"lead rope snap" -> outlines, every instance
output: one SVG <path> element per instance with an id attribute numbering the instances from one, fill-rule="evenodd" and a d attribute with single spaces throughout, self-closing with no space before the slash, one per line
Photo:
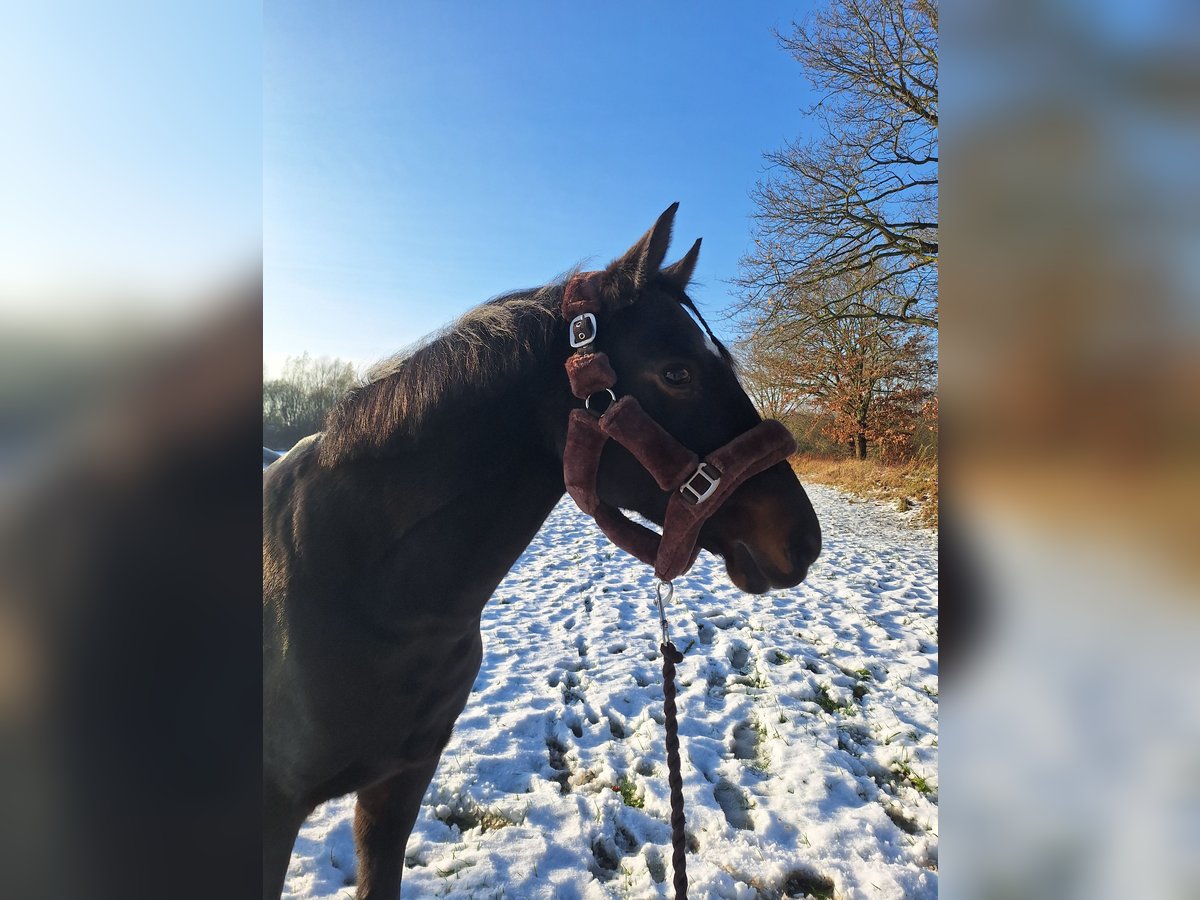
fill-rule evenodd
<path id="1" fill-rule="evenodd" d="M 669 639 L 669 627 L 664 608 L 673 598 L 673 583 L 659 581 L 656 587 L 656 598 L 662 633 L 662 643 L 660 647 L 663 657 L 664 718 L 671 806 L 672 856 L 673 880 L 676 900 L 686 900 L 687 894 L 685 822 L 676 706 L 675 665 L 683 660 L 683 655 Z"/>
<path id="2" fill-rule="evenodd" d="M 658 581 L 656 585 L 656 599 L 662 633 L 662 644 L 665 645 L 669 643 L 669 628 L 667 619 L 665 615 L 665 606 L 670 604 L 673 599 L 673 582 Z"/>

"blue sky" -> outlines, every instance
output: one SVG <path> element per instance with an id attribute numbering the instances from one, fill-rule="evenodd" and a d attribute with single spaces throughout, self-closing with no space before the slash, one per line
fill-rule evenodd
<path id="1" fill-rule="evenodd" d="M 805 16 L 810 4 L 552 3 L 492 4 L 271 2 L 263 11 L 263 146 L 264 358 L 271 371 L 301 352 L 341 357 L 363 365 L 395 351 L 498 292 L 541 284 L 579 262 L 600 265 L 630 245 L 673 200 L 681 203 L 671 259 L 682 253 L 696 236 L 705 238 L 694 295 L 706 314 L 726 307 L 738 258 L 750 244 L 750 190 L 763 171 L 762 153 L 808 129 L 802 110 L 814 101 L 799 65 L 778 48 L 770 30 Z"/>
<path id="2" fill-rule="evenodd" d="M 158 304 L 213 287 L 215 283 L 258 262 L 261 222 L 261 14 L 257 5 L 238 0 L 208 0 L 204 3 L 163 3 L 152 0 L 45 0 L 5 4 L 0 40 L 0 234 L 0 307 L 5 315 L 57 315 L 60 326 L 77 321 L 62 315 L 61 304 L 100 305 L 120 297 Z"/>

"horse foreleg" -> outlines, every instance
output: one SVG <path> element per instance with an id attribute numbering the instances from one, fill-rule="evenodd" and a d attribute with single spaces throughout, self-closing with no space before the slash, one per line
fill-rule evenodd
<path id="1" fill-rule="evenodd" d="M 263 881 L 263 900 L 278 900 L 282 892 L 294 844 L 299 831 L 310 810 L 286 797 L 283 793 L 266 783 L 263 796 L 263 861 L 262 875 Z"/>
<path id="2" fill-rule="evenodd" d="M 438 762 L 436 757 L 431 761 L 408 769 L 370 787 L 358 791 L 354 825 L 354 832 L 358 857 L 357 900 L 397 900 L 401 884 L 405 846 L 418 814 L 421 802 Z"/>

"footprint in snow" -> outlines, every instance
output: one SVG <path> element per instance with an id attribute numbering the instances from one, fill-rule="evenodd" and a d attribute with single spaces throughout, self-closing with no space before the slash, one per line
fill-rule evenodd
<path id="1" fill-rule="evenodd" d="M 726 675 L 716 661 L 710 659 L 708 662 L 706 676 L 707 692 L 710 697 L 724 697 L 725 693 Z"/>
<path id="2" fill-rule="evenodd" d="M 739 641 L 732 645 L 728 653 L 728 658 L 731 666 L 738 671 L 743 670 L 746 666 L 749 660 L 750 652 L 748 647 Z"/>
<path id="3" fill-rule="evenodd" d="M 733 732 L 731 749 L 735 757 L 740 760 L 753 760 L 757 756 L 758 734 L 753 723 L 749 720 L 745 720 L 735 727 Z"/>
<path id="4" fill-rule="evenodd" d="M 614 837 L 614 842 L 616 846 L 624 856 L 632 855 L 641 847 L 641 841 L 629 830 L 623 826 L 619 826 L 616 831 Z"/>
<path id="5" fill-rule="evenodd" d="M 740 830 L 754 830 L 754 824 L 749 812 L 751 807 L 749 799 L 746 793 L 731 782 L 723 778 L 714 789 L 714 795 L 729 825 Z"/>
<path id="6" fill-rule="evenodd" d="M 705 615 L 705 618 L 716 628 L 724 630 L 739 624 L 739 617 L 732 615 L 723 614 L 718 611 L 714 611 Z"/>
<path id="7" fill-rule="evenodd" d="M 563 720 L 576 739 L 582 738 L 582 720 L 575 712 L 570 712 L 564 715 Z"/>
<path id="8" fill-rule="evenodd" d="M 621 857 L 612 838 L 605 836 L 599 836 L 592 842 L 591 849 L 594 861 L 592 873 L 598 880 L 605 881 L 611 879 L 619 866 Z"/>
<path id="9" fill-rule="evenodd" d="M 568 671 L 562 681 L 562 697 L 564 705 L 570 705 L 583 702 L 583 693 L 580 687 L 580 680 L 578 676 L 575 672 Z"/>
<path id="10" fill-rule="evenodd" d="M 570 793 L 571 787 L 570 782 L 571 768 L 567 758 L 568 748 L 552 735 L 552 724 L 548 722 L 548 733 L 546 737 L 546 742 L 549 766 L 555 773 L 553 780 L 558 783 L 562 794 Z"/>

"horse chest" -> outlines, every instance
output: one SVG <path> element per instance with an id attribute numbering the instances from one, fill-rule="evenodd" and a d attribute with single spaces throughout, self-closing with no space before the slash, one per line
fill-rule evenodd
<path id="1" fill-rule="evenodd" d="M 295 696 L 294 712 L 284 717 L 286 740 L 269 742 L 278 747 L 279 767 L 293 774 L 302 793 L 318 801 L 355 789 L 439 755 L 449 738 L 454 724 L 466 703 L 483 657 L 477 622 L 474 628 L 415 627 L 400 635 L 373 635 L 369 641 L 360 633 L 351 641 L 343 629 L 332 628 L 322 643 L 305 648 L 321 656 L 319 663 L 294 645 L 291 661 L 303 673 L 324 672 L 326 677 L 306 680 L 301 695 Z"/>
<path id="2" fill-rule="evenodd" d="M 397 651 L 395 657 L 377 668 L 372 677 L 376 680 L 377 694 L 376 707 L 388 714 L 397 732 L 405 729 L 422 730 L 452 724 L 462 710 L 479 670 L 482 654 L 481 640 L 477 631 L 471 640 L 447 640 L 429 636 Z"/>
<path id="3" fill-rule="evenodd" d="M 336 723 L 340 731 L 353 722 L 364 743 L 396 755 L 407 756 L 423 755 L 434 744 L 439 749 L 466 702 L 482 660 L 482 645 L 477 622 L 452 625 L 436 620 L 413 620 L 403 631 L 373 635 L 370 641 L 357 640 L 345 646 L 337 666 L 340 678 L 321 687 L 324 698 L 322 718 Z"/>

